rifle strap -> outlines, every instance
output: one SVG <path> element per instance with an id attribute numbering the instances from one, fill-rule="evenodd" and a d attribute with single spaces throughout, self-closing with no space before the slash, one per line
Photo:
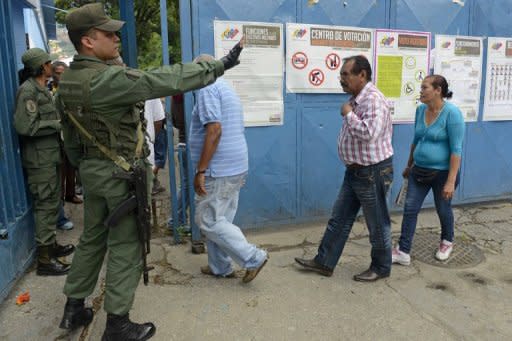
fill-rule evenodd
<path id="1" fill-rule="evenodd" d="M 142 130 L 142 123 L 139 122 L 138 126 L 137 127 L 137 143 L 135 153 L 136 158 L 140 159 L 142 156 L 144 140 L 145 139 L 144 134 Z"/>
<path id="2" fill-rule="evenodd" d="M 117 165 L 127 172 L 131 170 L 131 166 L 123 157 L 119 155 L 114 151 L 108 148 L 102 144 L 91 134 L 84 128 L 74 116 L 71 112 L 67 111 L 68 116 L 84 137 L 88 139 L 102 152 L 109 158 Z M 138 148 L 139 141 L 136 147 Z M 138 129 L 140 131 L 140 124 Z"/>

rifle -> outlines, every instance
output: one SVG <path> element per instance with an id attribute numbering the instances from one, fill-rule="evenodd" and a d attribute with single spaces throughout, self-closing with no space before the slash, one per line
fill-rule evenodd
<path id="1" fill-rule="evenodd" d="M 113 173 L 113 177 L 127 180 L 129 181 L 132 193 L 127 199 L 122 202 L 109 214 L 104 223 L 108 227 L 116 227 L 122 218 L 134 211 L 136 214 L 136 221 L 139 240 L 141 244 L 144 284 L 148 286 L 148 272 L 155 268 L 151 266 L 147 266 L 147 256 L 150 252 L 150 239 L 151 235 L 150 216 L 150 211 L 147 194 L 147 170 L 143 162 L 137 162 L 131 167 L 130 171 L 121 171 Z"/>

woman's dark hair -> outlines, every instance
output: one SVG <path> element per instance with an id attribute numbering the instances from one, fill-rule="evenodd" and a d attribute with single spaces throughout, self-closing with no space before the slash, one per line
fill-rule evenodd
<path id="1" fill-rule="evenodd" d="M 43 74 L 44 70 L 44 65 L 41 65 L 37 70 L 33 70 L 32 68 L 26 66 L 18 71 L 19 83 L 20 85 L 24 83 L 27 80 L 32 77 L 37 77 Z"/>
<path id="2" fill-rule="evenodd" d="M 448 99 L 452 98 L 453 94 L 453 92 L 448 89 L 448 84 L 447 80 L 443 76 L 435 74 L 434 75 L 428 76 L 427 75 L 426 79 L 432 79 L 431 83 L 434 89 L 441 88 L 441 96 Z"/>
<path id="3" fill-rule="evenodd" d="M 351 73 L 355 75 L 356 75 L 360 74 L 363 70 L 366 71 L 366 79 L 367 81 L 371 81 L 372 76 L 372 72 L 370 64 L 366 57 L 362 55 L 354 55 L 356 56 L 351 56 L 343 59 L 343 62 L 346 63 L 349 61 L 353 61 L 353 63 Z"/>

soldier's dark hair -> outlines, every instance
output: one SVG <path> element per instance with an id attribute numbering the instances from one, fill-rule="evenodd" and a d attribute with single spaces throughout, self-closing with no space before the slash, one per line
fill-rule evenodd
<path id="1" fill-rule="evenodd" d="M 22 84 L 27 80 L 32 77 L 37 77 L 43 74 L 44 70 L 44 65 L 41 65 L 37 70 L 33 70 L 32 68 L 26 66 L 18 71 L 19 84 L 21 85 Z"/>
<path id="2" fill-rule="evenodd" d="M 343 59 L 343 62 L 346 63 L 350 61 L 354 61 L 353 62 L 351 73 L 355 75 L 356 75 L 360 74 L 363 70 L 366 71 L 366 79 L 367 81 L 371 81 L 372 77 L 372 72 L 370 64 L 366 57 L 362 55 L 357 55 L 353 56 L 347 57 Z"/>
<path id="3" fill-rule="evenodd" d="M 85 31 L 68 31 L 68 34 L 69 38 L 78 53 L 80 51 L 82 47 L 81 38 L 84 36 L 90 36 L 95 37 L 95 32 L 96 32 L 94 28 L 92 28 Z"/>
<path id="4" fill-rule="evenodd" d="M 431 84 L 434 89 L 441 88 L 441 96 L 448 99 L 452 98 L 453 94 L 453 92 L 448 89 L 448 83 L 445 77 L 442 76 L 437 74 L 432 75 L 428 76 L 424 79 L 431 79 Z"/>

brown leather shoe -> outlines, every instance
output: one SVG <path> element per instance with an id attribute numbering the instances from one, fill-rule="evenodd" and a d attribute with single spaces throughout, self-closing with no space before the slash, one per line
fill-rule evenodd
<path id="1" fill-rule="evenodd" d="M 242 280 L 244 283 L 248 283 L 254 279 L 258 274 L 261 270 L 266 264 L 268 260 L 268 254 L 267 257 L 259 267 L 252 269 L 247 269 L 245 275 Z"/>
<path id="2" fill-rule="evenodd" d="M 65 199 L 66 202 L 69 202 L 75 204 L 82 204 L 83 202 L 83 200 L 77 196 L 76 195 L 74 196 L 67 196 Z"/>
<path id="3" fill-rule="evenodd" d="M 222 278 L 232 278 L 236 277 L 235 273 L 234 271 L 224 276 L 214 274 L 210 267 L 207 264 L 206 266 L 202 266 L 200 269 L 201 273 L 212 276 Z"/>
<path id="4" fill-rule="evenodd" d="M 295 257 L 295 261 L 307 270 L 316 272 L 320 274 L 328 277 L 332 276 L 333 272 L 333 270 L 326 267 L 315 262 L 314 259 L 306 259 Z"/>
<path id="5" fill-rule="evenodd" d="M 363 272 L 356 275 L 352 278 L 356 281 L 365 282 L 374 282 L 378 280 L 378 279 L 385 278 L 389 277 L 391 275 L 389 273 L 387 274 L 380 275 L 376 273 L 372 270 L 368 269 Z"/>

